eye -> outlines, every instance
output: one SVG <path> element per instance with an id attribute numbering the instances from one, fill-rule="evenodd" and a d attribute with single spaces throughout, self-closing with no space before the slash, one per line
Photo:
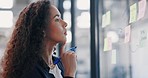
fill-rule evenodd
<path id="1" fill-rule="evenodd" d="M 56 17 L 55 20 L 55 22 L 59 22 L 60 21 L 60 17 Z"/>
<path id="2" fill-rule="evenodd" d="M 61 19 L 57 18 L 56 17 L 55 22 L 59 22 L 60 20 Z"/>

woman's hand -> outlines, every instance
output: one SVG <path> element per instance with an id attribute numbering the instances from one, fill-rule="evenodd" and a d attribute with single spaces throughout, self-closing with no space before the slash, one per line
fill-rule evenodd
<path id="1" fill-rule="evenodd" d="M 63 64 L 64 68 L 64 76 L 66 76 L 75 77 L 76 71 L 77 63 L 76 59 L 77 57 L 75 53 L 71 51 L 65 51 L 65 44 L 63 44 L 60 49 L 60 54 L 61 60 Z"/>

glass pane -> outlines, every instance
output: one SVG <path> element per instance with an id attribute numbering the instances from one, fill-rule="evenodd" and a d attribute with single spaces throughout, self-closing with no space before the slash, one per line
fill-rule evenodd
<path id="1" fill-rule="evenodd" d="M 77 0 L 77 4 L 76 4 L 78 9 L 83 10 L 89 10 L 90 6 L 90 0 Z"/>
<path id="2" fill-rule="evenodd" d="M 77 6 L 75 13 L 76 15 L 76 27 L 75 31 L 77 32 L 75 32 L 76 38 L 76 44 L 78 48 L 77 50 L 78 66 L 77 70 L 78 70 L 77 74 L 77 78 L 90 78 L 90 16 L 89 9 L 90 5 L 88 4 L 90 4 L 90 0 L 77 0 L 76 4 Z"/>
<path id="3" fill-rule="evenodd" d="M 67 43 L 70 43 L 72 40 L 72 36 L 71 31 L 68 30 L 67 33 L 67 37 L 66 35 L 67 41 Z"/>
<path id="4" fill-rule="evenodd" d="M 1 20 L 0 27 L 3 28 L 11 28 L 13 24 L 13 12 L 11 11 L 0 11 L 0 22 Z"/>
<path id="5" fill-rule="evenodd" d="M 71 2 L 69 0 L 65 0 L 63 3 L 64 10 L 65 9 L 70 9 L 71 7 Z"/>
<path id="6" fill-rule="evenodd" d="M 77 17 L 77 26 L 80 28 L 90 28 L 90 13 L 88 12 L 82 12 L 80 16 Z"/>
<path id="7" fill-rule="evenodd" d="M 147 16 L 148 11 L 147 0 L 102 0 L 103 4 L 102 5 L 100 0 L 99 3 L 102 6 L 99 6 L 99 14 L 100 30 L 97 31 L 99 31 L 100 45 L 98 46 L 100 50 L 100 64 L 101 78 L 148 78 L 148 73 L 147 75 L 148 69 L 148 60 L 147 62 L 148 56 L 148 51 L 147 53 L 148 47 L 148 21 L 147 23 L 148 15 Z"/>
<path id="8" fill-rule="evenodd" d="M 71 27 L 71 13 L 69 11 L 65 11 L 67 12 L 64 12 L 63 17 L 64 21 L 66 21 L 68 25 L 67 28 L 70 29 Z"/>
<path id="9" fill-rule="evenodd" d="M 0 0 L 0 8 L 9 9 L 11 9 L 13 6 L 13 0 Z"/>

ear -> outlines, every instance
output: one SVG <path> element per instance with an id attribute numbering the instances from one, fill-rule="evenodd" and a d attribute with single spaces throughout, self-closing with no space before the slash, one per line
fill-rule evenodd
<path id="1" fill-rule="evenodd" d="M 46 37 L 46 34 L 44 30 L 43 32 L 43 36 Z"/>

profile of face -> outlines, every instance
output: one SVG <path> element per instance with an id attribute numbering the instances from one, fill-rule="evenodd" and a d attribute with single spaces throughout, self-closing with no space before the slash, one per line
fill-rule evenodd
<path id="1" fill-rule="evenodd" d="M 50 20 L 49 25 L 46 29 L 45 31 L 46 35 L 46 39 L 47 39 L 53 42 L 58 43 L 65 43 L 66 41 L 66 37 L 67 33 L 66 29 L 67 23 L 63 20 L 61 19 L 61 15 L 57 8 L 53 5 L 51 5 L 50 8 L 50 17 L 49 22 Z"/>

